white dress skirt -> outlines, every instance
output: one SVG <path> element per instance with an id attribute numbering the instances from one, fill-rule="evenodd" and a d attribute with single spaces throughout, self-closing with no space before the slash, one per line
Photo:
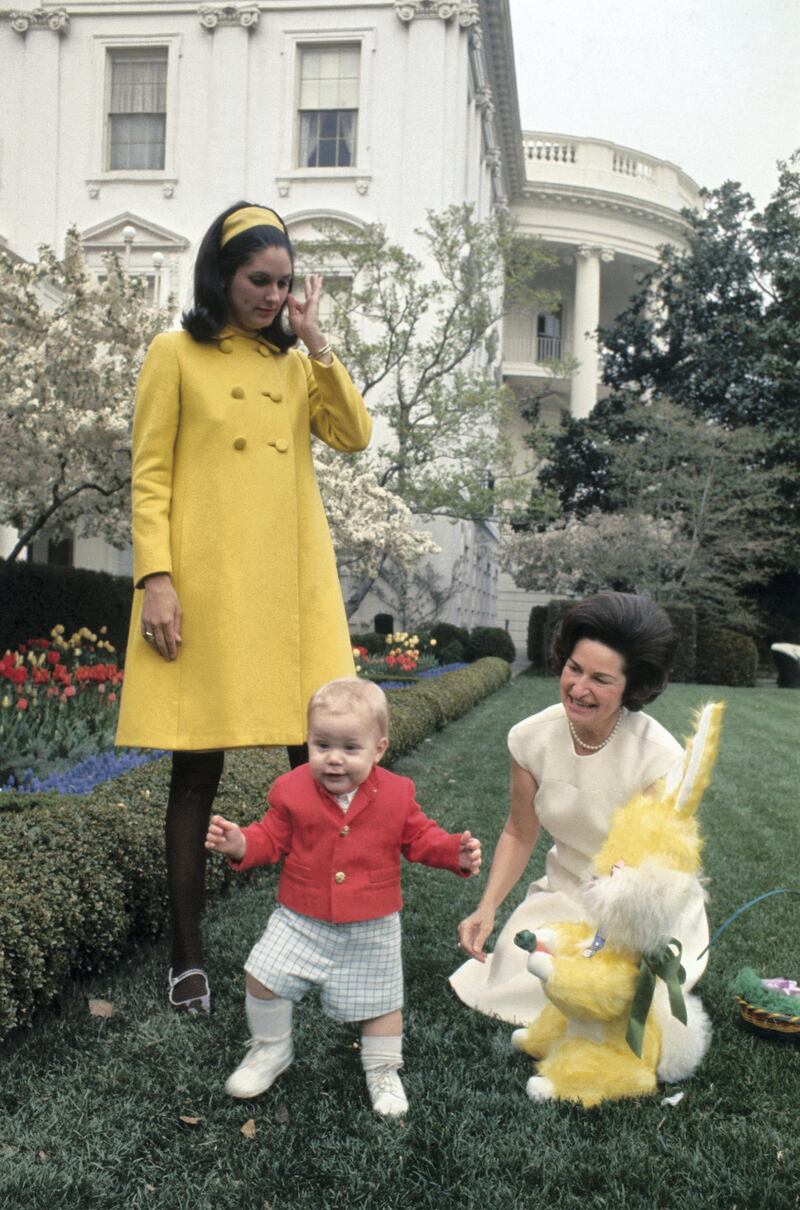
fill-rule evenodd
<path id="1" fill-rule="evenodd" d="M 625 711 L 613 740 L 600 751 L 579 757 L 574 751 L 563 706 L 559 703 L 516 724 L 509 733 L 508 746 L 515 761 L 530 772 L 537 784 L 536 811 L 538 819 L 555 841 L 546 858 L 546 874 L 530 885 L 525 899 L 509 917 L 485 963 L 469 959 L 449 979 L 458 997 L 471 1008 L 517 1025 L 526 1025 L 537 1016 L 546 1003 L 541 983 L 526 970 L 527 953 L 514 944 L 514 936 L 523 928 L 534 932 L 555 922 L 586 919 L 586 912 L 580 897 L 580 888 L 592 875 L 592 859 L 605 841 L 614 811 L 636 793 L 665 777 L 682 757 L 683 749 L 665 728 L 645 713 Z M 685 990 L 690 990 L 703 972 L 707 959 L 698 957 L 709 941 L 704 899 L 700 893 L 684 909 L 676 934 L 683 946 L 682 963 L 686 971 Z"/>

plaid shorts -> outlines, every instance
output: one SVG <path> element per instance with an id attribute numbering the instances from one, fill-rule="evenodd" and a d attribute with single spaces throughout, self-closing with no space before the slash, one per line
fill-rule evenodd
<path id="1" fill-rule="evenodd" d="M 279 905 L 270 917 L 265 932 L 252 949 L 245 963 L 245 970 L 276 995 L 298 1002 L 312 986 L 320 986 L 322 1008 L 330 1016 L 340 1021 L 360 1021 L 383 1015 L 403 1007 L 403 978 L 399 911 L 381 918 L 347 923 L 331 923 L 304 916 Z"/>

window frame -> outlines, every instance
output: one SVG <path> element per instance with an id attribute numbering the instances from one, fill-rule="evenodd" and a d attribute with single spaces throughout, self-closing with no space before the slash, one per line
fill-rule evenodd
<path id="1" fill-rule="evenodd" d="M 283 36 L 284 85 L 283 94 L 286 98 L 279 161 L 284 167 L 275 176 L 290 182 L 305 179 L 356 179 L 370 181 L 372 176 L 372 121 L 374 112 L 372 82 L 373 63 L 376 47 L 376 31 L 374 27 L 339 27 L 328 30 L 286 30 Z M 359 101 L 357 115 L 356 163 L 345 167 L 329 166 L 299 167 L 301 60 L 301 50 L 328 49 L 333 45 L 359 47 Z"/>
<path id="2" fill-rule="evenodd" d="M 350 41 L 318 43 L 298 43 L 296 50 L 297 60 L 295 79 L 295 126 L 293 162 L 296 169 L 303 170 L 336 169 L 340 168 L 357 169 L 358 165 L 361 140 L 361 122 L 362 98 L 361 94 L 362 82 L 361 59 L 363 51 L 361 43 Z M 304 79 L 303 72 L 303 58 L 307 53 L 325 50 L 356 50 L 358 55 L 358 103 L 355 110 L 333 109 L 317 109 L 313 110 L 302 108 L 300 103 Z M 303 114 L 316 113 L 318 120 L 321 113 L 339 114 L 355 112 L 355 142 L 353 163 L 345 165 L 309 165 L 300 163 L 300 154 L 302 143 Z M 337 151 L 340 137 L 337 133 Z M 340 125 L 337 120 L 337 132 Z"/>
<path id="3" fill-rule="evenodd" d="M 96 76 L 95 99 L 95 132 L 93 142 L 93 162 L 97 169 L 91 176 L 91 181 L 163 181 L 176 179 L 176 141 L 174 134 L 176 124 L 178 92 L 178 68 L 181 52 L 181 35 L 137 35 L 95 35 Z M 113 51 L 147 50 L 156 48 L 165 49 L 167 53 L 166 101 L 164 167 L 157 169 L 108 169 L 110 145 L 110 98 Z"/>

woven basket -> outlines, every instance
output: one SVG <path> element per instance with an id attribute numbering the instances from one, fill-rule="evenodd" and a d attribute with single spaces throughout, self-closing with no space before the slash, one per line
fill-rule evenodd
<path id="1" fill-rule="evenodd" d="M 742 1018 L 750 1028 L 759 1033 L 789 1041 L 800 1041 L 800 1015 L 792 1015 L 772 1012 L 754 1005 L 741 997 L 735 996 Z"/>

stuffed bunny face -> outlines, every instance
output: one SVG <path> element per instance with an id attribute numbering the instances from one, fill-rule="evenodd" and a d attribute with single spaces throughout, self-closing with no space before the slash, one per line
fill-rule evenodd
<path id="1" fill-rule="evenodd" d="M 606 942 L 640 953 L 659 950 L 674 936 L 676 924 L 684 907 L 698 890 L 698 876 L 668 867 L 657 857 L 649 857 L 636 867 L 621 863 L 613 867 L 610 874 L 597 876 L 584 889 L 583 896 L 590 918 L 595 922 L 598 932 Z"/>

